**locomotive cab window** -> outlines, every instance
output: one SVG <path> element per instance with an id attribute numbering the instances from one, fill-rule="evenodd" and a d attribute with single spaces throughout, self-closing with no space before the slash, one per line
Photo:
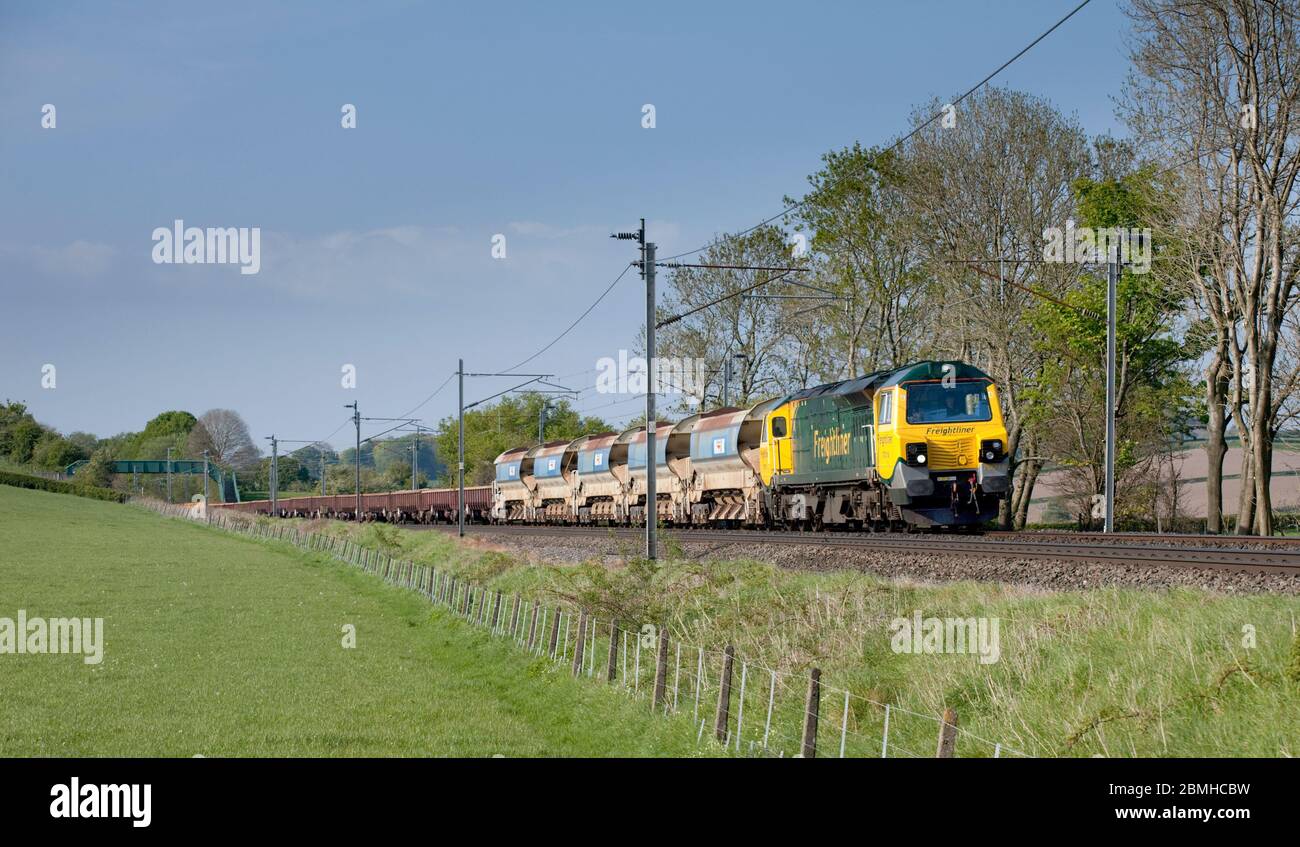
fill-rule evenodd
<path id="1" fill-rule="evenodd" d="M 990 421 L 992 416 L 986 380 L 958 382 L 946 385 L 942 383 L 919 383 L 908 386 L 907 420 L 909 424 L 937 423 L 976 422 Z"/>
<path id="2" fill-rule="evenodd" d="M 880 393 L 879 406 L 878 423 L 881 425 L 887 425 L 892 423 L 892 403 L 893 391 L 886 391 Z"/>
<path id="3" fill-rule="evenodd" d="M 783 416 L 778 416 L 773 419 L 771 427 L 772 438 L 784 438 L 787 434 L 787 419 Z"/>

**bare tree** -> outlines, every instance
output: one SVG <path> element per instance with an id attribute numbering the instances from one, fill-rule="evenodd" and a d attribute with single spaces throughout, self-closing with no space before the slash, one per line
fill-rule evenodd
<path id="1" fill-rule="evenodd" d="M 660 310 L 660 318 L 706 307 L 662 329 L 658 336 L 657 353 L 662 357 L 679 357 L 704 360 L 708 381 L 690 402 L 712 406 L 721 398 L 722 377 L 727 359 L 739 353 L 744 358 L 733 360 L 730 401 L 735 405 L 777 394 L 795 386 L 790 366 L 789 331 L 782 321 L 783 308 L 778 301 L 745 296 L 744 291 L 754 285 L 753 295 L 791 294 L 796 291 L 786 278 L 772 271 L 682 267 L 671 270 Z M 773 267 L 791 267 L 791 249 L 780 229 L 767 225 L 745 235 L 720 237 L 701 254 L 698 264 Z M 775 280 L 767 285 L 757 285 L 768 279 Z"/>
<path id="2" fill-rule="evenodd" d="M 239 414 L 230 409 L 215 409 L 204 412 L 191 432 L 187 450 L 194 455 L 208 449 L 211 460 L 238 469 L 250 467 L 258 461 L 259 453 L 253 442 L 247 425 Z"/>
<path id="3" fill-rule="evenodd" d="M 1277 380 L 1278 359 L 1288 313 L 1296 304 L 1300 254 L 1295 241 L 1300 175 L 1300 19 L 1299 0 L 1132 0 L 1128 12 L 1137 29 L 1132 49 L 1134 68 L 1122 110 L 1138 137 L 1160 158 L 1181 166 L 1186 202 L 1168 226 L 1185 243 L 1190 291 L 1214 333 L 1205 371 L 1209 426 L 1209 525 L 1212 530 L 1221 526 L 1221 472 L 1227 427 L 1234 421 L 1243 444 L 1243 478 L 1237 530 L 1271 534 L 1273 522 L 1270 491 L 1273 439 L 1295 383 Z"/>

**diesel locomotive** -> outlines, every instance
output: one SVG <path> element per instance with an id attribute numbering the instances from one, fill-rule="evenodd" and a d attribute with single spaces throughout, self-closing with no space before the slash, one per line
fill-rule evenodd
<path id="1" fill-rule="evenodd" d="M 994 517 L 1010 486 L 1007 435 L 995 383 L 977 367 L 957 361 L 925 361 L 803 390 L 744 408 L 725 408 L 693 415 L 676 423 L 658 422 L 655 436 L 656 500 L 653 507 L 662 525 L 808 529 L 975 528 Z M 509 450 L 496 457 L 489 517 L 493 522 L 634 525 L 646 522 L 647 432 L 645 426 Z"/>

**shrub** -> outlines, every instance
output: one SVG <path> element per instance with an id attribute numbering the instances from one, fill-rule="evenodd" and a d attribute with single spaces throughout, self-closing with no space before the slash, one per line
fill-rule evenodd
<path id="1" fill-rule="evenodd" d="M 128 494 L 100 487 L 48 479 L 29 475 L 0 471 L 0 483 L 21 488 L 46 491 L 53 493 L 70 494 L 95 499 L 121 503 L 130 498 Z"/>

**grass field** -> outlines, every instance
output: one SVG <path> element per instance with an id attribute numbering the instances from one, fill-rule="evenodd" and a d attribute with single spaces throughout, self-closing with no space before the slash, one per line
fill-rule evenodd
<path id="1" fill-rule="evenodd" d="M 549 602 L 574 601 L 604 620 L 616 617 L 635 628 L 645 622 L 667 622 L 674 640 L 717 650 L 730 643 L 750 666 L 745 742 L 762 737 L 770 668 L 792 682 L 777 689 L 774 728 L 787 755 L 797 749 L 806 671 L 817 665 L 825 685 L 854 692 L 845 722 L 842 692 L 824 693 L 819 749 L 836 756 L 845 724 L 848 755 L 880 755 L 885 716 L 881 704 L 894 704 L 890 720 L 891 755 L 933 755 L 936 724 L 925 718 L 955 707 L 964 730 L 959 755 L 993 755 L 994 743 L 1035 756 L 1300 756 L 1300 640 L 1296 636 L 1300 602 L 1294 595 L 1235 596 L 1192 589 L 1149 591 L 1110 589 L 1058 593 L 994 583 L 921 584 L 889 581 L 855 571 L 795 572 L 747 561 L 692 561 L 673 554 L 650 566 L 628 550 L 623 564 L 544 565 L 479 544 L 461 545 L 445 533 L 316 521 L 319 530 L 350 536 L 372 548 L 455 572 L 508 593 L 517 591 Z M 997 618 L 1000 623 L 1000 658 L 985 665 L 974 655 L 896 653 L 892 648 L 890 622 L 920 610 L 926 617 Z M 718 653 L 706 654 L 706 676 L 716 681 Z M 740 691 L 732 691 L 733 725 Z M 642 691 L 650 671 L 643 661 Z"/>
<path id="2" fill-rule="evenodd" d="M 103 617 L 103 663 L 88 666 L 79 655 L 0 655 L 0 756 L 595 756 L 700 755 L 687 722 L 652 718 L 640 704 L 598 685 L 575 680 L 458 621 L 409 592 L 400 591 L 332 560 L 246 539 L 126 506 L 0 486 L 0 617 Z M 356 626 L 356 648 L 342 647 L 344 624 Z"/>

